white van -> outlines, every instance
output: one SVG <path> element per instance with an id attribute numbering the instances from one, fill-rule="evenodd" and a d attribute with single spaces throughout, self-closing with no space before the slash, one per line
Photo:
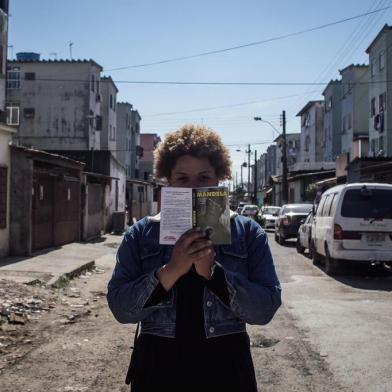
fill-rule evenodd
<path id="1" fill-rule="evenodd" d="M 326 272 L 330 274 L 337 273 L 339 264 L 346 260 L 372 263 L 380 261 L 387 269 L 392 269 L 392 185 L 377 183 L 355 183 L 335 186 L 323 193 L 316 210 L 312 231 L 312 238 L 311 251 L 314 264 L 319 264 L 324 257 Z"/>

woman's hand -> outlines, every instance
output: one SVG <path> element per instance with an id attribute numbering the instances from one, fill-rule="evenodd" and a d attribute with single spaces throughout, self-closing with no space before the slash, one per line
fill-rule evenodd
<path id="1" fill-rule="evenodd" d="M 165 290 L 169 291 L 171 288 L 180 277 L 188 272 L 193 263 L 199 275 L 205 274 L 207 268 L 209 272 L 211 267 L 206 267 L 207 261 L 211 256 L 213 261 L 213 250 L 210 241 L 202 237 L 204 235 L 200 229 L 191 229 L 182 235 L 176 243 L 173 250 L 169 263 L 163 266 L 157 273 L 158 278 L 165 289 Z"/>
<path id="2" fill-rule="evenodd" d="M 212 267 L 214 263 L 215 255 L 214 249 L 212 245 L 212 241 L 203 239 L 205 240 L 202 241 L 207 244 L 205 250 L 207 251 L 194 262 L 194 263 L 196 271 L 198 274 L 208 280 L 211 278 L 212 272 Z"/>

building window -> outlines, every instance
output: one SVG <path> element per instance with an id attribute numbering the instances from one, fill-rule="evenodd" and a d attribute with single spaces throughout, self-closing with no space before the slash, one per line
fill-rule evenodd
<path id="1" fill-rule="evenodd" d="M 20 109 L 20 107 L 18 106 L 7 106 L 7 125 L 19 125 Z"/>
<path id="2" fill-rule="evenodd" d="M 7 174 L 8 168 L 3 166 L 1 167 L 0 168 L 0 228 L 3 229 L 7 227 Z"/>
<path id="3" fill-rule="evenodd" d="M 91 75 L 91 91 L 94 92 L 95 92 L 95 76 L 93 75 Z"/>
<path id="4" fill-rule="evenodd" d="M 379 95 L 379 113 L 384 112 L 386 108 L 386 93 L 384 93 Z"/>
<path id="5" fill-rule="evenodd" d="M 98 115 L 96 115 L 95 120 L 95 127 L 97 131 L 101 131 L 102 129 L 102 116 Z"/>
<path id="6" fill-rule="evenodd" d="M 376 64 L 374 63 L 376 63 L 376 59 L 372 58 L 374 59 L 371 59 L 370 65 L 370 69 L 371 77 L 374 77 L 375 73 Z"/>
<path id="7" fill-rule="evenodd" d="M 18 67 L 14 67 L 7 70 L 7 89 L 20 89 L 20 68 Z"/>
<path id="8" fill-rule="evenodd" d="M 303 124 L 301 124 L 305 127 L 309 127 L 310 125 L 310 114 L 309 112 L 307 113 L 303 116 Z"/>
<path id="9" fill-rule="evenodd" d="M 33 108 L 24 108 L 23 112 L 24 118 L 29 119 L 31 119 L 35 117 L 35 109 Z"/>
<path id="10" fill-rule="evenodd" d="M 116 111 L 116 107 L 117 103 L 116 101 L 116 97 L 114 97 L 113 110 Z"/>
<path id="11" fill-rule="evenodd" d="M 111 141 L 112 137 L 112 126 L 110 123 L 109 128 L 109 138 Z"/>
<path id="12" fill-rule="evenodd" d="M 379 55 L 379 70 L 380 70 L 384 69 L 385 65 L 385 55 L 384 51 L 381 51 Z"/>
<path id="13" fill-rule="evenodd" d="M 305 144 L 304 149 L 306 152 L 309 151 L 310 141 L 310 137 L 308 134 L 305 139 Z"/>
<path id="14" fill-rule="evenodd" d="M 116 127 L 113 126 L 113 140 L 116 140 Z"/>
<path id="15" fill-rule="evenodd" d="M 383 136 L 380 136 L 379 139 L 379 152 L 381 152 L 381 150 L 384 150 L 384 142 L 383 138 L 384 140 Z"/>
<path id="16" fill-rule="evenodd" d="M 327 100 L 325 109 L 326 111 L 330 111 L 332 108 L 332 96 Z"/>
<path id="17" fill-rule="evenodd" d="M 26 72 L 25 75 L 25 80 L 35 80 L 36 78 L 36 73 L 34 72 Z"/>
<path id="18" fill-rule="evenodd" d="M 374 98 L 371 99 L 371 104 L 370 111 L 371 117 L 374 117 L 376 114 L 376 99 Z"/>
<path id="19" fill-rule="evenodd" d="M 113 96 L 114 95 L 110 94 L 110 102 L 109 106 L 110 104 L 110 109 L 113 109 Z"/>

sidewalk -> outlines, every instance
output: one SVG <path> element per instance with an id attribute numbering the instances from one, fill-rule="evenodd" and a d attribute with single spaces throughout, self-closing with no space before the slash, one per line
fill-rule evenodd
<path id="1" fill-rule="evenodd" d="M 58 248 L 51 248 L 37 253 L 30 257 L 10 257 L 0 260 L 0 279 L 5 279 L 23 283 L 32 283 L 36 281 L 40 281 L 48 286 L 55 285 L 65 279 L 74 277 L 80 274 L 84 271 L 94 267 L 96 259 L 109 253 L 113 253 L 120 243 L 122 239 L 122 235 L 113 235 L 107 234 L 96 240 L 85 243 L 71 243 Z M 114 264 L 114 255 L 113 257 L 113 266 Z"/>

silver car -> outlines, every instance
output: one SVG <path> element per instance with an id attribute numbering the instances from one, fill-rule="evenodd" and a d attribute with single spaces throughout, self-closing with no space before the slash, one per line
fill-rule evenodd
<path id="1" fill-rule="evenodd" d="M 266 206 L 261 210 L 260 215 L 265 221 L 264 226 L 265 229 L 274 229 L 275 227 L 275 222 L 278 216 L 280 208 L 279 206 Z"/>

